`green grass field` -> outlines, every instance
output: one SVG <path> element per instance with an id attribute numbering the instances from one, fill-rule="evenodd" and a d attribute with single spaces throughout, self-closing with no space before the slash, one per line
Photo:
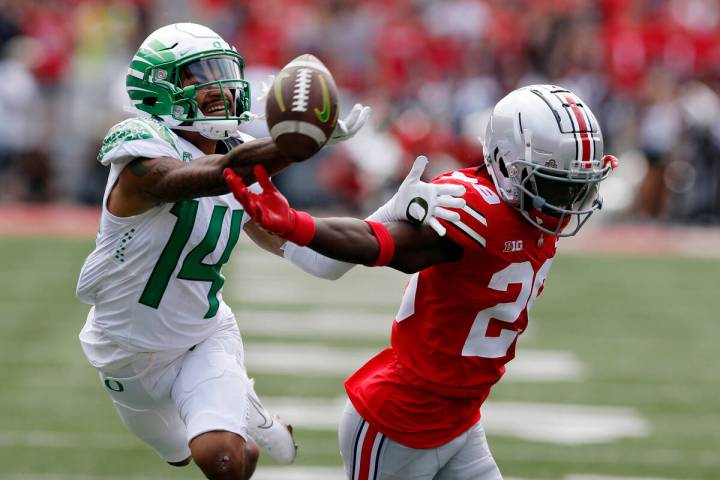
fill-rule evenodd
<path id="1" fill-rule="evenodd" d="M 542 297 L 534 307 L 531 328 L 520 340 L 522 348 L 571 352 L 584 366 L 585 374 L 576 381 L 500 382 L 491 395 L 492 402 L 525 402 L 632 408 L 650 427 L 647 435 L 592 444 L 563 444 L 528 440 L 488 430 L 489 443 L 505 476 L 513 478 L 542 479 L 660 478 L 678 480 L 720 479 L 720 370 L 716 365 L 720 332 L 719 315 L 720 261 L 666 258 L 558 256 Z M 76 339 L 88 309 L 74 298 L 75 281 L 82 261 L 92 248 L 92 241 L 25 238 L 0 240 L 0 305 L 2 310 L 0 352 L 0 479 L 202 478 L 194 467 L 178 470 L 164 465 L 153 453 L 123 429 L 92 368 L 85 362 Z M 331 309 L 339 325 L 387 315 L 388 328 L 400 298 L 403 276 L 389 271 L 358 269 L 337 283 L 309 279 L 290 266 L 242 242 L 226 270 L 225 300 L 235 309 L 243 331 L 243 317 L 269 315 L 293 317 L 302 314 L 293 332 L 255 327 L 244 334 L 249 359 L 270 345 L 285 344 L 303 349 L 334 347 L 338 350 L 376 350 L 388 343 L 382 331 L 366 334 L 342 334 L 342 328 L 304 331 L 302 321 Z M 256 376 L 259 394 L 266 398 L 333 399 L 342 396 L 342 373 L 315 374 L 300 363 L 296 371 L 267 371 L 254 372 L 249 360 L 250 373 Z M 340 467 L 335 434 L 330 428 L 298 428 L 297 435 L 301 448 L 298 465 Z M 257 478 L 270 463 L 263 459 Z"/>

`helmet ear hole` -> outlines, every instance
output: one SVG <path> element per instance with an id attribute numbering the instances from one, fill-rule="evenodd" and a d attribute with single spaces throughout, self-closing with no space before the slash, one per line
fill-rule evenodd
<path id="1" fill-rule="evenodd" d="M 504 177 L 508 177 L 509 176 L 508 171 L 505 164 L 504 160 L 501 156 L 498 160 L 498 163 L 500 171 Z"/>

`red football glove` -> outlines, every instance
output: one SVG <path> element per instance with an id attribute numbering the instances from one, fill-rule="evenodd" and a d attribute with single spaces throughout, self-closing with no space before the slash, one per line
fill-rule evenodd
<path id="1" fill-rule="evenodd" d="M 278 191 L 272 183 L 266 171 L 262 166 L 258 165 L 254 169 L 255 176 L 263 190 L 262 194 L 255 194 L 248 189 L 239 176 L 230 168 L 226 168 L 223 172 L 225 180 L 235 197 L 243 206 L 245 210 L 257 224 L 266 230 L 301 246 L 307 245 L 314 238 L 315 226 L 312 216 L 304 212 L 299 212 L 289 206 L 287 199 Z"/>

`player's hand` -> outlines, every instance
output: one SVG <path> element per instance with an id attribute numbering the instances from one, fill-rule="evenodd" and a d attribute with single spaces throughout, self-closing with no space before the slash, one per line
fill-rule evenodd
<path id="1" fill-rule="evenodd" d="M 433 184 L 424 182 L 420 179 L 428 163 L 427 157 L 418 155 L 409 173 L 400 186 L 397 192 L 390 201 L 392 214 L 396 219 L 405 220 L 418 224 L 424 223 L 429 225 L 441 236 L 445 235 L 447 229 L 438 221 L 438 217 L 451 222 L 460 220 L 460 214 L 447 208 L 465 208 L 466 202 L 462 197 L 465 193 L 465 187 L 457 184 Z"/>
<path id="2" fill-rule="evenodd" d="M 290 235 L 295 229 L 297 213 L 289 204 L 287 200 L 276 188 L 272 183 L 266 171 L 262 166 L 258 165 L 254 169 L 255 176 L 263 190 L 259 195 L 250 191 L 239 176 L 231 168 L 226 168 L 223 172 L 225 180 L 236 199 L 242 204 L 245 210 L 258 225 L 265 229 L 282 237 Z"/>
<path id="3" fill-rule="evenodd" d="M 364 126 L 368 119 L 371 112 L 371 107 L 359 104 L 355 104 L 350 113 L 343 119 L 336 121 L 338 122 L 327 143 L 332 144 L 347 140 L 351 138 Z"/>

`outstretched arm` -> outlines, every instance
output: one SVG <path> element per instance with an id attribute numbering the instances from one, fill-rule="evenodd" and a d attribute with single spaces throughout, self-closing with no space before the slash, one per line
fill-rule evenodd
<path id="1" fill-rule="evenodd" d="M 462 185 L 442 185 L 422 182 L 421 178 L 429 160 L 424 156 L 419 156 L 394 196 L 364 220 L 385 223 L 401 222 L 429 225 L 442 237 L 445 233 L 445 228 L 438 219 L 444 219 L 451 222 L 459 220 L 459 213 L 450 209 L 462 209 L 466 203 L 462 197 L 465 191 Z M 288 241 L 283 248 L 283 256 L 306 272 L 314 276 L 331 280 L 336 280 L 348 272 L 356 264 L 343 262 L 321 254 L 308 247 L 301 247 Z"/>
<path id="2" fill-rule="evenodd" d="M 240 179 L 230 170 L 226 170 L 226 179 L 232 191 L 256 223 L 271 232 L 300 245 L 306 245 L 318 252 L 341 261 L 369 265 L 388 265 L 405 272 L 414 272 L 433 264 L 460 259 L 462 255 L 460 247 L 450 240 L 439 236 L 427 225 L 414 225 L 408 222 L 393 222 L 386 224 L 350 218 L 315 219 L 308 214 L 294 210 L 272 184 L 262 168 L 257 168 L 256 175 L 264 193 L 256 194 L 249 191 Z"/>
<path id="3" fill-rule="evenodd" d="M 270 137 L 255 140 L 241 144 L 224 155 L 216 154 L 204 156 L 190 162 L 165 157 L 157 158 L 139 158 L 132 161 L 122 172 L 110 198 L 109 206 L 111 213 L 121 216 L 137 215 L 160 203 L 173 202 L 207 196 L 221 195 L 230 192 L 221 174 L 225 168 L 232 168 L 248 185 L 256 180 L 252 169 L 257 165 L 263 165 L 273 175 L 290 165 L 291 161 L 278 150 Z"/>
<path id="4" fill-rule="evenodd" d="M 429 225 L 414 225 L 408 222 L 394 222 L 387 224 L 383 224 L 391 236 L 394 250 L 389 266 L 406 273 L 413 273 L 435 264 L 462 259 L 462 249 L 448 238 L 439 236 Z M 367 265 L 373 265 L 380 255 L 380 244 L 376 235 L 368 222 L 353 218 L 315 218 L 315 234 L 308 246 L 317 252 L 344 262 Z"/>
<path id="5" fill-rule="evenodd" d="M 308 247 L 302 247 L 290 242 L 285 242 L 282 248 L 283 257 L 288 260 L 307 273 L 316 277 L 331 280 L 337 280 L 350 271 L 357 264 L 343 262 L 319 253 Z"/>
<path id="6" fill-rule="evenodd" d="M 262 164 L 271 176 L 290 165 L 291 161 L 280 152 L 271 138 L 267 137 L 244 143 L 234 148 L 225 155 L 208 155 L 189 162 L 183 162 L 169 157 L 135 159 L 123 170 L 109 198 L 108 207 L 111 213 L 121 216 L 138 215 L 161 203 L 185 200 L 228 193 L 229 189 L 223 179 L 223 169 L 230 168 L 248 184 L 254 183 L 255 179 L 253 168 Z M 331 137 L 332 142 L 344 141 L 351 138 L 361 129 L 368 119 L 370 108 L 357 104 L 344 121 L 339 121 L 337 126 Z"/>

